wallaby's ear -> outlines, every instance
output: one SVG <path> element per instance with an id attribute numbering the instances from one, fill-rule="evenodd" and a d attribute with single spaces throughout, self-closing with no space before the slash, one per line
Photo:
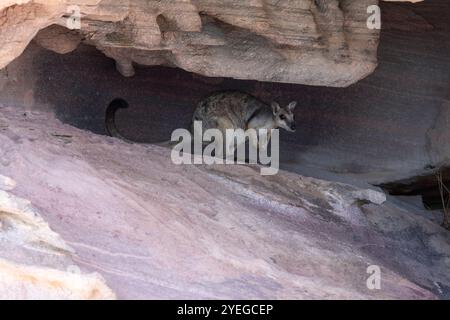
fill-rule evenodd
<path id="1" fill-rule="evenodd" d="M 292 101 L 287 107 L 287 108 L 289 111 L 293 111 L 297 105 L 297 102 L 296 101 Z"/>
<path id="2" fill-rule="evenodd" d="M 279 112 L 281 108 L 279 104 L 276 102 L 272 102 L 271 105 L 274 116 L 275 115 Z"/>

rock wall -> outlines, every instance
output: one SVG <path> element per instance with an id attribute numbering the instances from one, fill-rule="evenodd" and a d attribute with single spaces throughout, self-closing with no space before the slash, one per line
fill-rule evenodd
<path id="1" fill-rule="evenodd" d="M 51 229 L 36 207 L 26 200 L 16 196 L 11 193 L 16 186 L 15 181 L 0 174 L 0 295 L 0 299 L 112 299 L 116 297 L 112 290 L 106 285 L 103 277 L 96 273 L 83 271 L 72 258 L 74 251 L 60 236 Z M 1 159 L 4 166 L 6 144 L 2 144 L 2 152 Z M 2 125 L 3 131 L 6 126 Z"/>
<path id="2" fill-rule="evenodd" d="M 162 1 L 134 0 L 121 2 L 108 0 L 70 1 L 1 1 L 0 6 L 0 70 L 19 56 L 41 29 L 36 41 L 42 46 L 59 53 L 66 53 L 75 49 L 80 42 L 92 45 L 116 61 L 117 69 L 125 76 L 135 75 L 134 64 L 175 66 L 206 76 L 216 76 L 277 82 L 299 83 L 315 85 L 347 86 L 370 74 L 377 65 L 376 53 L 379 31 L 367 29 L 368 6 L 377 4 L 379 0 L 299 0 L 295 1 L 283 0 L 216 0 Z M 69 31 L 67 27 L 76 28 L 76 31 Z"/>
<path id="3" fill-rule="evenodd" d="M 116 97 L 126 98 L 132 108 L 118 114 L 119 129 L 130 138 L 143 141 L 165 140 L 173 129 L 186 126 L 198 99 L 216 89 L 238 89 L 250 92 L 268 102 L 273 99 L 283 103 L 298 99 L 297 119 L 299 129 L 296 135 L 283 134 L 282 166 L 309 176 L 373 181 L 419 170 L 431 163 L 446 161 L 448 155 L 449 47 L 448 1 L 434 0 L 414 5 L 382 4 L 386 14 L 381 39 L 379 68 L 371 76 L 348 88 L 331 88 L 204 77 L 174 68 L 137 68 L 135 77 L 125 78 L 115 71 L 117 60 L 105 58 L 106 49 L 94 43 L 103 52 L 88 44 L 78 31 L 69 32 L 60 26 L 47 27 L 48 15 L 39 11 L 58 7 L 58 0 L 36 7 L 38 17 L 45 16 L 42 28 L 25 52 L 0 72 L 0 297 L 7 298 L 282 298 L 429 299 L 450 297 L 449 260 L 449 233 L 439 226 L 442 217 L 424 211 L 420 204 L 400 202 L 374 190 L 282 172 L 274 177 L 260 177 L 258 168 L 250 166 L 176 166 L 171 163 L 168 150 L 154 146 L 132 145 L 84 131 L 58 121 L 55 116 L 67 123 L 104 134 L 104 109 Z M 382 290 L 369 290 L 366 285 L 368 265 L 380 266 L 382 274 Z M 7 10 L 27 13 L 15 23 L 23 34 L 36 31 L 36 25 L 27 30 L 27 24 L 38 20 L 20 5 Z M 166 17 L 157 25 L 169 33 L 174 27 Z M 92 21 L 113 19 L 116 9 L 109 16 L 104 12 Z M 153 64 L 167 64 L 158 51 Z M 0 49 L 8 55 L 17 50 L 7 46 Z M 121 72 L 134 71 L 119 62 Z"/>
<path id="4" fill-rule="evenodd" d="M 406 208 L 387 200 L 386 196 L 379 192 L 283 172 L 275 176 L 261 176 L 258 166 L 221 165 L 211 166 L 175 165 L 170 161 L 170 149 L 155 146 L 128 144 L 119 140 L 93 134 L 59 122 L 51 112 L 35 111 L 30 113 L 19 107 L 2 107 L 0 111 L 0 174 L 9 177 L 4 184 L 6 191 L 0 192 L 0 236 L 8 241 L 0 241 L 0 297 L 32 298 L 39 297 L 147 299 L 213 299 L 427 299 L 446 298 L 450 297 L 449 253 L 450 234 L 424 216 L 422 210 L 412 207 Z M 367 267 L 377 265 L 381 272 L 381 290 L 371 290 L 367 285 Z M 14 205 L 24 203 L 18 197 L 29 200 L 35 211 L 15 210 Z M 28 229 L 31 212 L 38 212 L 42 218 L 32 217 L 34 228 L 25 233 L 19 231 Z"/>
<path id="5" fill-rule="evenodd" d="M 126 99 L 132 108 L 118 112 L 117 119 L 119 128 L 125 136 L 137 141 L 147 142 L 167 140 L 174 129 L 188 126 L 193 110 L 200 99 L 216 90 L 235 89 L 250 92 L 267 102 L 276 100 L 283 104 L 297 99 L 296 119 L 298 129 L 296 134 L 281 133 L 282 142 L 281 159 L 283 168 L 308 175 L 354 183 L 360 181 L 378 183 L 412 176 L 429 166 L 447 162 L 450 153 L 449 138 L 450 63 L 448 54 L 450 47 L 449 2 L 444 0 L 432 0 L 415 4 L 395 4 L 381 3 L 383 22 L 379 52 L 379 66 L 373 74 L 348 88 L 332 88 L 203 77 L 174 68 L 155 67 L 149 68 L 138 67 L 135 77 L 125 78 L 115 71 L 115 60 L 105 58 L 103 53 L 82 43 L 75 51 L 63 55 L 42 49 L 37 43 L 47 38 L 40 33 L 36 42 L 32 42 L 24 54 L 0 73 L 1 101 L 6 104 L 26 105 L 31 110 L 38 107 L 48 107 L 55 110 L 60 119 L 73 125 L 99 133 L 104 134 L 104 111 L 109 102 L 118 97 Z"/>

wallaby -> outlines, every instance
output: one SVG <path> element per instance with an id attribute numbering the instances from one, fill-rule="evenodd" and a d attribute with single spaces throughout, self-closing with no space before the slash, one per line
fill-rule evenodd
<path id="1" fill-rule="evenodd" d="M 277 102 L 272 102 L 271 107 L 249 94 L 236 91 L 225 91 L 223 92 L 214 93 L 199 103 L 193 115 L 191 127 L 191 133 L 193 133 L 193 125 L 194 121 L 201 121 L 203 131 L 210 129 L 220 129 L 225 136 L 226 129 L 243 129 L 244 131 L 248 129 L 267 129 L 269 135 L 265 142 L 264 149 L 270 140 L 270 129 L 282 128 L 293 133 L 296 129 L 293 111 L 297 104 L 294 100 L 286 108 L 282 108 Z M 123 108 L 127 108 L 128 104 L 123 99 L 115 99 L 109 106 L 106 111 L 106 129 L 109 135 L 115 137 L 131 142 L 120 134 L 117 129 L 115 123 L 115 114 L 118 109 Z M 256 148 L 257 146 L 257 141 L 251 141 Z M 163 142 L 159 144 L 167 144 L 167 142 Z"/>
<path id="2" fill-rule="evenodd" d="M 277 102 L 272 102 L 270 106 L 266 104 L 249 94 L 236 91 L 226 91 L 213 94 L 199 103 L 193 115 L 193 121 L 201 121 L 203 131 L 210 129 L 217 129 L 221 130 L 224 137 L 226 129 L 243 129 L 244 131 L 248 129 L 267 129 L 268 136 L 260 147 L 266 148 L 270 140 L 271 129 L 282 128 L 291 132 L 295 132 L 296 128 L 294 116 L 293 112 L 298 102 L 293 101 L 285 108 L 281 108 Z M 234 148 L 234 141 L 230 141 L 231 145 L 225 147 L 232 151 Z M 251 141 L 254 147 L 258 148 L 258 140 Z"/>

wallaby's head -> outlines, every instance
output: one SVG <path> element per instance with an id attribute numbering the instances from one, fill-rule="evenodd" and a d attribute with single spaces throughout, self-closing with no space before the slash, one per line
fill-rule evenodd
<path id="1" fill-rule="evenodd" d="M 286 130 L 291 132 L 295 132 L 296 128 L 294 116 L 293 112 L 297 104 L 297 102 L 293 101 L 287 107 L 283 108 L 276 102 L 272 102 L 272 104 L 271 104 L 274 117 L 274 122 L 275 120 L 276 127 L 282 128 Z"/>

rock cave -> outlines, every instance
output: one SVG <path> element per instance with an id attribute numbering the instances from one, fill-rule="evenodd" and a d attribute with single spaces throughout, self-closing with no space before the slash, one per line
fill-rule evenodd
<path id="1" fill-rule="evenodd" d="M 117 1 L 113 0 L 25 1 L 3 0 L 0 5 L 0 299 L 450 299 L 450 199 L 450 3 L 446 0 L 404 1 L 352 0 L 231 0 Z M 247 91 L 265 103 L 296 101 L 296 133 L 280 130 L 280 170 L 275 176 L 260 176 L 258 165 L 174 165 L 170 158 L 171 150 L 157 144 L 168 139 L 176 128 L 188 128 L 198 102 L 210 93 L 227 90 Z M 104 113 L 111 102 L 129 106 L 116 112 L 117 129 L 133 144 L 107 135 Z M 381 7 L 382 29 L 368 28 L 369 7 Z M 381 271 L 381 288 L 368 288 L 368 267 L 377 265 Z"/>

